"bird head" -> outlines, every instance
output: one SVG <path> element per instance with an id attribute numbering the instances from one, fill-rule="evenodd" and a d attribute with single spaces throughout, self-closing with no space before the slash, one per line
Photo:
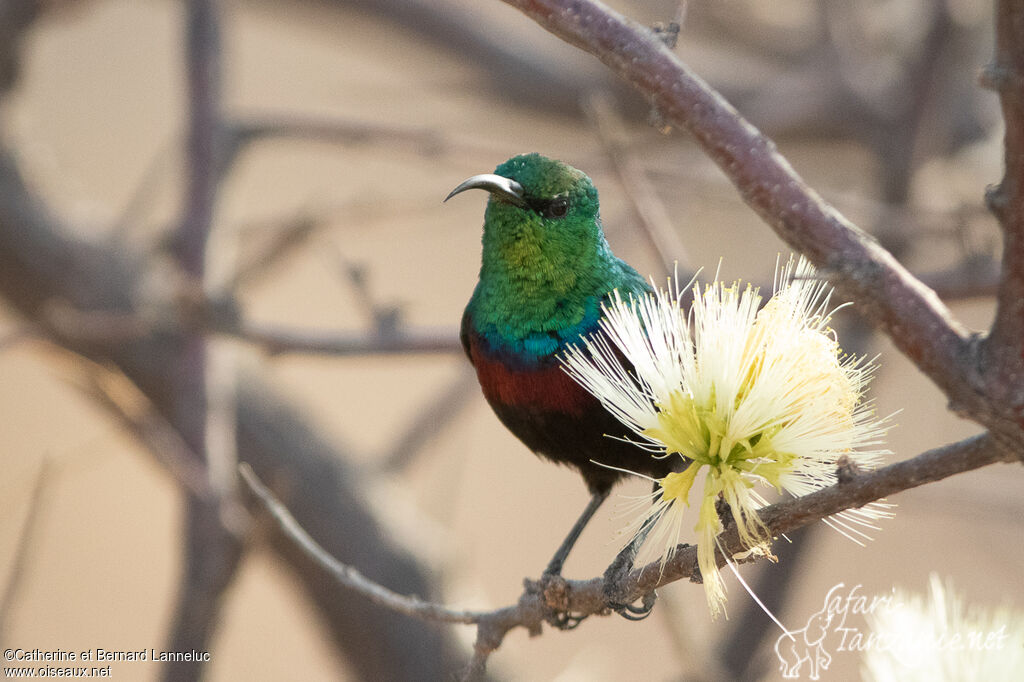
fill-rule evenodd
<path id="1" fill-rule="evenodd" d="M 491 266 L 505 271 L 519 272 L 537 283 L 558 288 L 572 284 L 580 270 L 609 254 L 600 224 L 598 194 L 589 176 L 565 163 L 533 153 L 516 156 L 499 165 L 493 174 L 476 175 L 459 184 L 445 200 L 469 189 L 485 189 L 490 195 L 484 225 L 484 270 Z"/>

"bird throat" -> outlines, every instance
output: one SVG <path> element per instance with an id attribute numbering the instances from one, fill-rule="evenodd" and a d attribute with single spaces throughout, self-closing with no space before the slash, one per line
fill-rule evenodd
<path id="1" fill-rule="evenodd" d="M 599 257 L 575 263 L 561 261 L 548 253 L 542 253 L 526 239 L 500 246 L 500 251 L 489 249 L 485 237 L 484 259 L 477 288 L 470 304 L 476 329 L 494 349 L 520 356 L 523 360 L 553 355 L 596 329 L 601 315 L 601 300 L 615 284 L 612 268 L 606 267 Z"/>

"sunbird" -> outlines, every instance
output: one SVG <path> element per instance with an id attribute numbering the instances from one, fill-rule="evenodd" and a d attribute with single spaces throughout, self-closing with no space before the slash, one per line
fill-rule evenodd
<path id="1" fill-rule="evenodd" d="M 544 573 L 558 576 L 573 545 L 626 469 L 660 479 L 672 471 L 672 458 L 656 459 L 635 444 L 610 436 L 625 436 L 624 426 L 564 371 L 559 358 L 566 348 L 599 331 L 602 309 L 616 290 L 623 300 L 648 294 L 653 289 L 637 271 L 613 254 L 602 231 L 597 190 L 588 175 L 563 162 L 534 153 L 513 157 L 498 166 L 493 174 L 474 175 L 457 186 L 444 201 L 468 189 L 484 189 L 489 195 L 483 226 L 480 278 L 462 317 L 460 335 L 463 348 L 474 367 L 485 398 L 503 424 L 537 455 L 578 470 L 591 494 L 591 500 L 548 565 Z"/>

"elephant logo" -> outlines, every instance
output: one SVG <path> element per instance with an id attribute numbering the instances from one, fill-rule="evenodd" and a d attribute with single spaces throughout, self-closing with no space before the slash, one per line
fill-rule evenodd
<path id="1" fill-rule="evenodd" d="M 781 635 L 775 645 L 775 650 L 780 662 L 780 670 L 784 678 L 791 679 L 799 678 L 804 664 L 808 664 L 809 676 L 810 680 L 819 680 L 821 671 L 827 669 L 831 663 L 832 657 L 825 649 L 823 643 L 832 623 L 834 612 L 828 608 L 828 598 L 822 609 L 810 616 L 804 628 Z"/>

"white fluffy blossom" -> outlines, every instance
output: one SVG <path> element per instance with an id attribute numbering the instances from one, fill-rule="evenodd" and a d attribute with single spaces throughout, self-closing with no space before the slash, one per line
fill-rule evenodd
<path id="1" fill-rule="evenodd" d="M 616 293 L 601 325 L 602 331 L 569 350 L 563 360 L 568 373 L 638 436 L 639 444 L 656 457 L 682 457 L 681 470 L 657 481 L 659 489 L 643 502 L 644 512 L 633 525 L 638 529 L 647 519 L 658 518 L 648 538 L 649 545 L 661 549 L 662 566 L 683 538 L 683 521 L 691 490 L 703 473 L 703 488 L 697 504 L 698 559 L 713 615 L 726 599 L 715 559 L 716 536 L 723 530 L 716 502 L 726 502 L 746 549 L 767 553 L 770 538 L 755 511 L 767 503 L 754 487 L 765 484 L 798 497 L 836 482 L 837 459 L 844 455 L 861 468 L 874 468 L 887 451 L 880 448 L 886 427 L 862 395 L 874 369 L 872 362 L 843 355 L 830 325 L 830 288 L 815 277 L 813 267 L 802 259 L 796 264 L 792 260 L 777 273 L 774 296 L 764 305 L 756 289 L 716 282 L 701 289 L 694 284 L 693 302 L 688 315 L 680 309 L 678 288 L 624 301 Z M 828 519 L 832 525 L 851 538 L 864 535 L 858 528 L 887 513 L 878 503 Z"/>
<path id="2" fill-rule="evenodd" d="M 872 611 L 866 617 L 872 629 L 872 645 L 866 649 L 862 663 L 863 679 L 878 682 L 1006 682 L 1020 679 L 1024 666 L 1024 613 L 1014 611 L 1007 607 L 988 609 L 967 606 L 962 596 L 956 594 L 950 582 L 943 583 L 936 574 L 931 574 L 928 597 L 899 590 L 894 595 L 894 607 Z"/>

